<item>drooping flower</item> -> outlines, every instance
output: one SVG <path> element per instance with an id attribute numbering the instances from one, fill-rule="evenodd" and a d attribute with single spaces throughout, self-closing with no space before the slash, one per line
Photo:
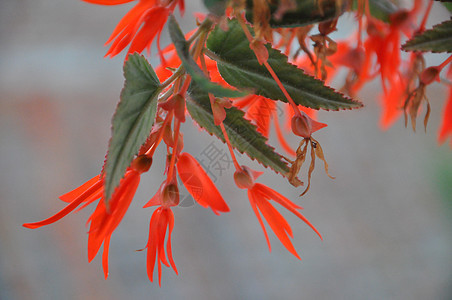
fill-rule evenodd
<path id="1" fill-rule="evenodd" d="M 77 208 L 80 204 L 85 203 L 82 208 L 90 204 L 96 200 L 100 200 L 95 210 L 87 221 L 90 223 L 88 242 L 88 261 L 91 262 L 98 252 L 102 244 L 104 243 L 103 260 L 104 277 L 108 278 L 108 254 L 110 238 L 113 232 L 118 226 L 125 214 L 134 196 L 140 181 L 140 174 L 148 171 L 152 163 L 152 158 L 142 155 L 136 158 L 126 172 L 123 178 L 110 199 L 107 205 L 104 198 L 104 193 L 103 178 L 99 176 L 94 177 L 81 186 L 68 193 L 61 196 L 60 199 L 69 203 L 67 206 L 53 216 L 39 222 L 22 224 L 25 227 L 33 229 L 53 223 L 59 220 Z"/>
<path id="2" fill-rule="evenodd" d="M 167 21 L 169 14 L 173 12 L 177 5 L 183 14 L 184 8 L 184 0 L 172 0 L 168 1 L 154 0 L 139 0 L 137 4 L 123 17 L 114 30 L 106 43 L 111 45 L 105 56 L 114 57 L 130 44 L 127 54 L 137 52 L 141 53 L 146 47 L 149 51 L 154 38 L 157 36 L 157 43 L 160 50 L 160 35 L 163 28 Z M 93 4 L 106 5 L 115 5 L 127 3 L 134 0 L 82 0 Z"/>
<path id="3" fill-rule="evenodd" d="M 153 276 L 156 260 L 157 260 L 159 283 L 161 286 L 161 265 L 162 263 L 168 267 L 172 267 L 177 275 L 177 269 L 172 257 L 171 246 L 171 235 L 174 225 L 174 217 L 170 207 L 179 205 L 180 197 L 175 175 L 164 181 L 157 192 L 148 202 L 144 207 L 147 207 L 159 205 L 160 207 L 155 210 L 150 221 L 149 239 L 147 245 L 147 270 L 150 281 L 153 281 Z M 215 214 L 219 215 L 220 212 L 228 212 L 229 208 L 214 184 L 194 157 L 187 153 L 180 153 L 175 166 L 182 182 L 188 191 L 197 202 L 202 206 L 207 208 L 210 207 Z M 168 228 L 168 236 L 166 246 L 166 256 L 164 251 L 167 228 Z"/>
<path id="4" fill-rule="evenodd" d="M 150 224 L 148 241 L 146 246 L 147 250 L 147 273 L 150 280 L 152 283 L 156 259 L 157 259 L 159 284 L 161 287 L 161 262 L 168 267 L 172 267 L 176 274 L 178 274 L 178 272 L 172 256 L 171 243 L 171 236 L 174 225 L 174 216 L 171 207 L 179 204 L 179 191 L 176 183 L 172 182 L 168 182 L 164 181 L 156 194 L 144 207 L 147 207 L 155 205 L 160 205 L 160 207 L 155 210 L 151 218 Z M 168 227 L 168 235 L 166 249 L 168 260 L 166 259 L 165 250 L 165 240 L 167 229 Z"/>
<path id="5" fill-rule="evenodd" d="M 243 165 L 240 170 L 237 170 L 234 174 L 234 179 L 236 184 L 239 188 L 248 190 L 248 197 L 252 208 L 263 230 L 270 252 L 271 250 L 271 246 L 265 226 L 260 214 L 261 213 L 274 233 L 289 252 L 299 259 L 301 259 L 294 247 L 289 237 L 293 238 L 292 230 L 290 226 L 284 218 L 273 206 L 269 200 L 273 200 L 294 214 L 309 226 L 322 238 L 320 234 L 317 230 L 298 210 L 302 209 L 302 208 L 272 189 L 262 184 L 253 182 L 263 173 L 261 172 L 257 172 Z"/>

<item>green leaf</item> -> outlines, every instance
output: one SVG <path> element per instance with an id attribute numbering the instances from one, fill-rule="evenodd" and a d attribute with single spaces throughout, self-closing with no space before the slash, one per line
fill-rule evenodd
<path id="1" fill-rule="evenodd" d="M 271 4 L 270 9 L 272 16 L 270 20 L 270 25 L 277 28 L 282 27 L 300 27 L 315 23 L 321 22 L 333 19 L 339 16 L 346 11 L 347 5 L 345 0 L 340 8 L 336 5 L 337 1 L 335 0 L 325 0 L 321 1 L 321 9 L 319 6 L 320 1 L 316 0 L 295 0 L 297 7 L 293 10 L 289 10 L 285 12 L 281 19 L 274 18 L 274 14 L 278 8 L 278 4 Z M 253 0 L 247 0 L 247 4 L 246 17 L 249 22 L 253 22 Z"/>
<path id="2" fill-rule="evenodd" d="M 237 21 L 233 20 L 228 23 L 229 30 L 227 32 L 223 31 L 217 26 L 209 36 L 207 43 L 208 50 L 212 51 L 211 58 L 216 60 L 220 74 L 227 83 L 239 89 L 253 89 L 255 94 L 259 95 L 275 100 L 288 101 L 264 65 L 260 65 L 254 53 L 249 47 L 249 42 Z M 269 56 L 268 62 L 275 72 L 286 89 L 293 99 L 295 103 L 315 109 L 336 110 L 357 108 L 362 106 L 362 104 L 334 91 L 333 89 L 325 86 L 323 82 L 312 77 L 306 74 L 300 69 L 288 62 L 288 58 L 279 51 L 274 49 L 267 45 Z"/>
<path id="3" fill-rule="evenodd" d="M 125 83 L 121 95 L 121 99 L 114 114 L 112 124 L 112 135 L 109 146 L 105 168 L 105 200 L 107 204 L 133 158 L 137 154 L 140 147 L 148 137 L 156 115 L 158 95 L 161 91 L 160 83 L 153 69 L 143 56 L 136 54 L 129 56 L 124 66 Z"/>
<path id="4" fill-rule="evenodd" d="M 423 33 L 416 35 L 402 46 L 402 49 L 406 51 L 416 51 L 440 53 L 441 52 L 452 52 L 452 20 L 449 20 L 434 26 L 432 29 L 424 31 Z"/>
<path id="5" fill-rule="evenodd" d="M 281 160 L 281 156 L 274 151 L 274 148 L 266 144 L 267 139 L 258 132 L 255 125 L 251 124 L 248 120 L 244 119 L 244 112 L 234 107 L 229 109 L 225 108 L 226 113 L 226 117 L 223 122 L 232 146 L 242 153 L 246 153 L 251 159 L 255 159 L 264 166 L 269 167 L 275 171 L 285 176 L 289 169 L 286 163 Z M 201 89 L 196 84 L 192 84 L 189 89 L 188 93 L 188 97 L 186 101 L 187 109 L 193 120 L 210 133 L 216 136 L 224 142 L 225 140 L 220 127 L 215 125 L 210 102 L 208 94 Z"/>
<path id="6" fill-rule="evenodd" d="M 446 7 L 449 11 L 450 12 L 452 12 L 452 3 L 451 3 L 452 1 L 445 3 L 443 1 L 442 5 Z"/>
<path id="7" fill-rule="evenodd" d="M 203 0 L 204 6 L 212 13 L 218 16 L 221 16 L 225 14 L 225 11 L 229 0 Z"/>
<path id="8" fill-rule="evenodd" d="M 190 75 L 193 81 L 194 81 L 205 91 L 213 94 L 218 97 L 228 97 L 232 98 L 237 97 L 242 97 L 246 95 L 246 93 L 226 88 L 219 85 L 210 81 L 196 63 L 191 56 L 189 52 L 189 46 L 185 39 L 183 34 L 176 20 L 172 14 L 169 19 L 168 26 L 169 31 L 171 39 L 175 46 L 178 55 L 181 60 L 183 65 L 185 69 Z"/>
<path id="9" fill-rule="evenodd" d="M 374 17 L 383 21 L 387 23 L 389 23 L 390 19 L 390 15 L 398 11 L 399 7 L 393 2 L 395 1 L 387 0 L 369 0 L 368 5 L 369 3 L 369 8 L 370 14 Z M 353 10 L 357 10 L 357 0 L 353 0 Z"/>

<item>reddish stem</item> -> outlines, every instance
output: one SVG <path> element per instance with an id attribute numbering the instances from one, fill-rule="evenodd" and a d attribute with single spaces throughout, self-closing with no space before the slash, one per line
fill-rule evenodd
<path id="1" fill-rule="evenodd" d="M 175 118 L 175 122 L 174 137 L 175 141 L 174 142 L 172 154 L 169 168 L 168 175 L 167 173 L 168 182 L 171 182 L 174 168 L 175 164 L 175 161 L 177 153 L 177 149 L 179 138 L 180 122 L 178 118 Z"/>
<path id="2" fill-rule="evenodd" d="M 225 140 L 228 146 L 229 151 L 231 155 L 232 160 L 237 171 L 241 171 L 242 169 L 238 163 L 234 153 L 233 150 L 232 146 L 230 142 L 229 138 L 224 126 L 223 121 L 220 125 L 222 131 L 225 138 Z"/>
<path id="3" fill-rule="evenodd" d="M 263 63 L 267 69 L 270 73 L 283 93 L 292 107 L 296 116 L 301 116 L 301 114 L 297 106 L 281 82 L 272 68 L 268 63 L 267 61 Z"/>
<path id="4" fill-rule="evenodd" d="M 297 106 L 285 88 L 272 68 L 268 63 L 269 62 L 265 61 L 264 65 L 270 73 L 273 78 L 276 82 L 278 86 L 281 90 L 294 110 L 295 115 L 300 116 L 301 116 L 301 114 Z M 250 43 L 254 40 L 254 37 L 252 36 L 245 23 L 243 15 L 236 15 L 236 17 L 242 29 Z"/>
<path id="5" fill-rule="evenodd" d="M 427 9 L 425 13 L 420 26 L 418 32 L 421 33 L 425 31 L 425 26 L 429 15 L 434 1 L 432 0 L 431 0 L 428 5 Z"/>
<path id="6" fill-rule="evenodd" d="M 441 70 L 448 64 L 452 61 L 452 55 L 450 56 L 442 63 L 437 67 Z"/>

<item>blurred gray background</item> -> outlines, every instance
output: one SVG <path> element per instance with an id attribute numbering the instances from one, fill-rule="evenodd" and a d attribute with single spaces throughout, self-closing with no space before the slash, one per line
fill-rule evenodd
<path id="1" fill-rule="evenodd" d="M 223 166 L 225 170 L 214 169 L 220 189 L 231 209 L 230 213 L 219 216 L 189 201 L 174 210 L 176 221 L 173 236 L 173 256 L 181 275 L 176 276 L 172 270 L 163 267 L 162 288 L 146 277 L 145 252 L 134 252 L 145 247 L 152 208 L 141 208 L 157 190 L 163 178 L 163 152 L 157 152 L 151 172 L 144 176 L 136 197 L 123 221 L 113 236 L 110 249 L 110 277 L 104 281 L 100 256 L 88 265 L 86 247 L 87 237 L 85 223 L 93 208 L 68 216 L 55 224 L 36 230 L 24 229 L 20 224 L 44 219 L 65 206 L 57 197 L 99 173 L 110 134 L 110 122 L 123 84 L 122 71 L 123 55 L 113 59 L 102 58 L 107 49 L 103 44 L 119 20 L 134 4 L 107 7 L 91 5 L 77 0 L 0 0 L 0 299 L 306 299 L 452 299 L 452 225 L 452 150 L 446 145 L 438 147 L 436 135 L 447 90 L 436 83 L 427 89 L 433 110 L 426 135 L 419 126 L 416 134 L 405 128 L 401 119 L 386 133 L 378 127 L 380 108 L 375 98 L 381 90 L 378 85 L 369 85 L 358 95 L 367 106 L 359 111 L 321 112 L 319 118 L 330 126 L 317 134 L 336 180 L 330 180 L 324 173 L 319 162 L 314 173 L 311 191 L 301 199 L 296 196 L 301 193 L 268 169 L 260 180 L 305 207 L 304 213 L 323 235 L 323 242 L 301 221 L 280 209 L 295 231 L 294 244 L 303 260 L 299 261 L 287 252 L 271 231 L 272 253 L 268 251 L 263 233 L 248 203 L 246 192 L 234 188 L 232 167 Z M 194 127 L 189 118 L 184 127 L 186 151 L 201 159 L 204 149 L 214 146 L 220 151 L 227 152 L 224 145 Z M 185 31 L 194 27 L 192 12 L 202 10 L 199 1 L 187 1 Z M 446 13 L 435 3 L 432 23 L 449 17 Z M 259 166 L 240 156 L 240 163 L 262 170 Z M 438 63 L 444 56 L 435 56 L 432 61 Z M 294 137 L 290 142 L 295 148 L 298 142 Z M 167 31 L 163 35 L 167 44 Z"/>

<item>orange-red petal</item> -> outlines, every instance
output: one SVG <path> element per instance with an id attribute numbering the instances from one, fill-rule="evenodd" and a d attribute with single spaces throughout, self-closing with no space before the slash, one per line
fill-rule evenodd
<path id="1" fill-rule="evenodd" d="M 228 212 L 229 208 L 221 195 L 212 181 L 204 170 L 194 157 L 187 153 L 182 153 L 179 157 L 177 164 L 177 169 L 179 176 L 187 190 L 200 205 L 204 207 L 210 207 L 214 213 L 219 214 L 219 212 Z"/>
<path id="2" fill-rule="evenodd" d="M 269 238 L 265 227 L 263 221 L 257 208 L 257 201 L 258 201 L 254 194 L 253 195 L 252 189 L 249 189 L 248 191 L 248 195 L 250 203 L 251 206 L 262 228 L 270 251 L 271 253 L 271 246 Z"/>
<path id="3" fill-rule="evenodd" d="M 440 144 L 444 143 L 444 142 L 448 137 L 452 137 L 452 87 L 450 87 L 449 90 L 449 96 L 446 104 L 444 109 L 442 122 L 440 127 L 438 140 Z M 450 145 L 452 148 L 452 140 L 451 138 Z M 452 71 L 452 66 L 451 69 Z"/>
<path id="4" fill-rule="evenodd" d="M 92 215 L 90 216 L 91 221 L 88 240 L 88 261 L 90 262 L 95 257 L 106 237 L 112 234 L 121 221 L 127 210 L 132 200 L 140 181 L 140 177 L 139 172 L 129 171 L 121 181 L 119 187 L 117 188 L 109 202 L 109 207 L 108 210 L 102 198 Z"/>
<path id="5" fill-rule="evenodd" d="M 153 275 L 156 261 L 157 259 L 159 285 L 161 286 L 161 263 L 173 268 L 176 274 L 178 274 L 172 255 L 171 248 L 171 235 L 174 225 L 174 217 L 172 211 L 168 208 L 160 207 L 155 210 L 151 218 L 149 232 L 149 236 L 147 246 L 147 273 L 151 283 L 153 280 Z M 167 252 L 168 260 L 166 258 L 164 249 L 166 232 L 167 228 L 168 228 Z"/>
<path id="6" fill-rule="evenodd" d="M 27 223 L 23 224 L 24 227 L 33 229 L 53 223 L 59 220 L 74 210 L 79 205 L 82 203 L 89 197 L 99 189 L 103 187 L 101 182 L 98 182 L 92 186 L 84 192 L 73 201 L 60 211 L 54 215 L 44 220 L 38 222 L 32 223 Z"/>
<path id="7" fill-rule="evenodd" d="M 316 232 L 321 239 L 323 239 L 321 235 L 318 230 L 314 227 L 311 222 L 299 212 L 298 209 L 303 209 L 302 207 L 297 205 L 291 201 L 287 198 L 270 188 L 260 183 L 256 183 L 254 188 L 256 189 L 258 194 L 259 194 L 275 201 L 287 209 L 298 217 L 303 221 Z"/>
<path id="8" fill-rule="evenodd" d="M 108 269 L 108 258 L 110 241 L 111 235 L 107 236 L 104 242 L 104 246 L 102 258 L 102 263 L 104 274 L 105 279 L 107 279 L 109 274 Z"/>
<path id="9" fill-rule="evenodd" d="M 88 189 L 100 180 L 100 175 L 97 175 L 86 182 L 79 187 L 71 191 L 60 196 L 59 199 L 65 202 L 70 202 L 74 201 L 74 199 L 78 197 Z"/>

